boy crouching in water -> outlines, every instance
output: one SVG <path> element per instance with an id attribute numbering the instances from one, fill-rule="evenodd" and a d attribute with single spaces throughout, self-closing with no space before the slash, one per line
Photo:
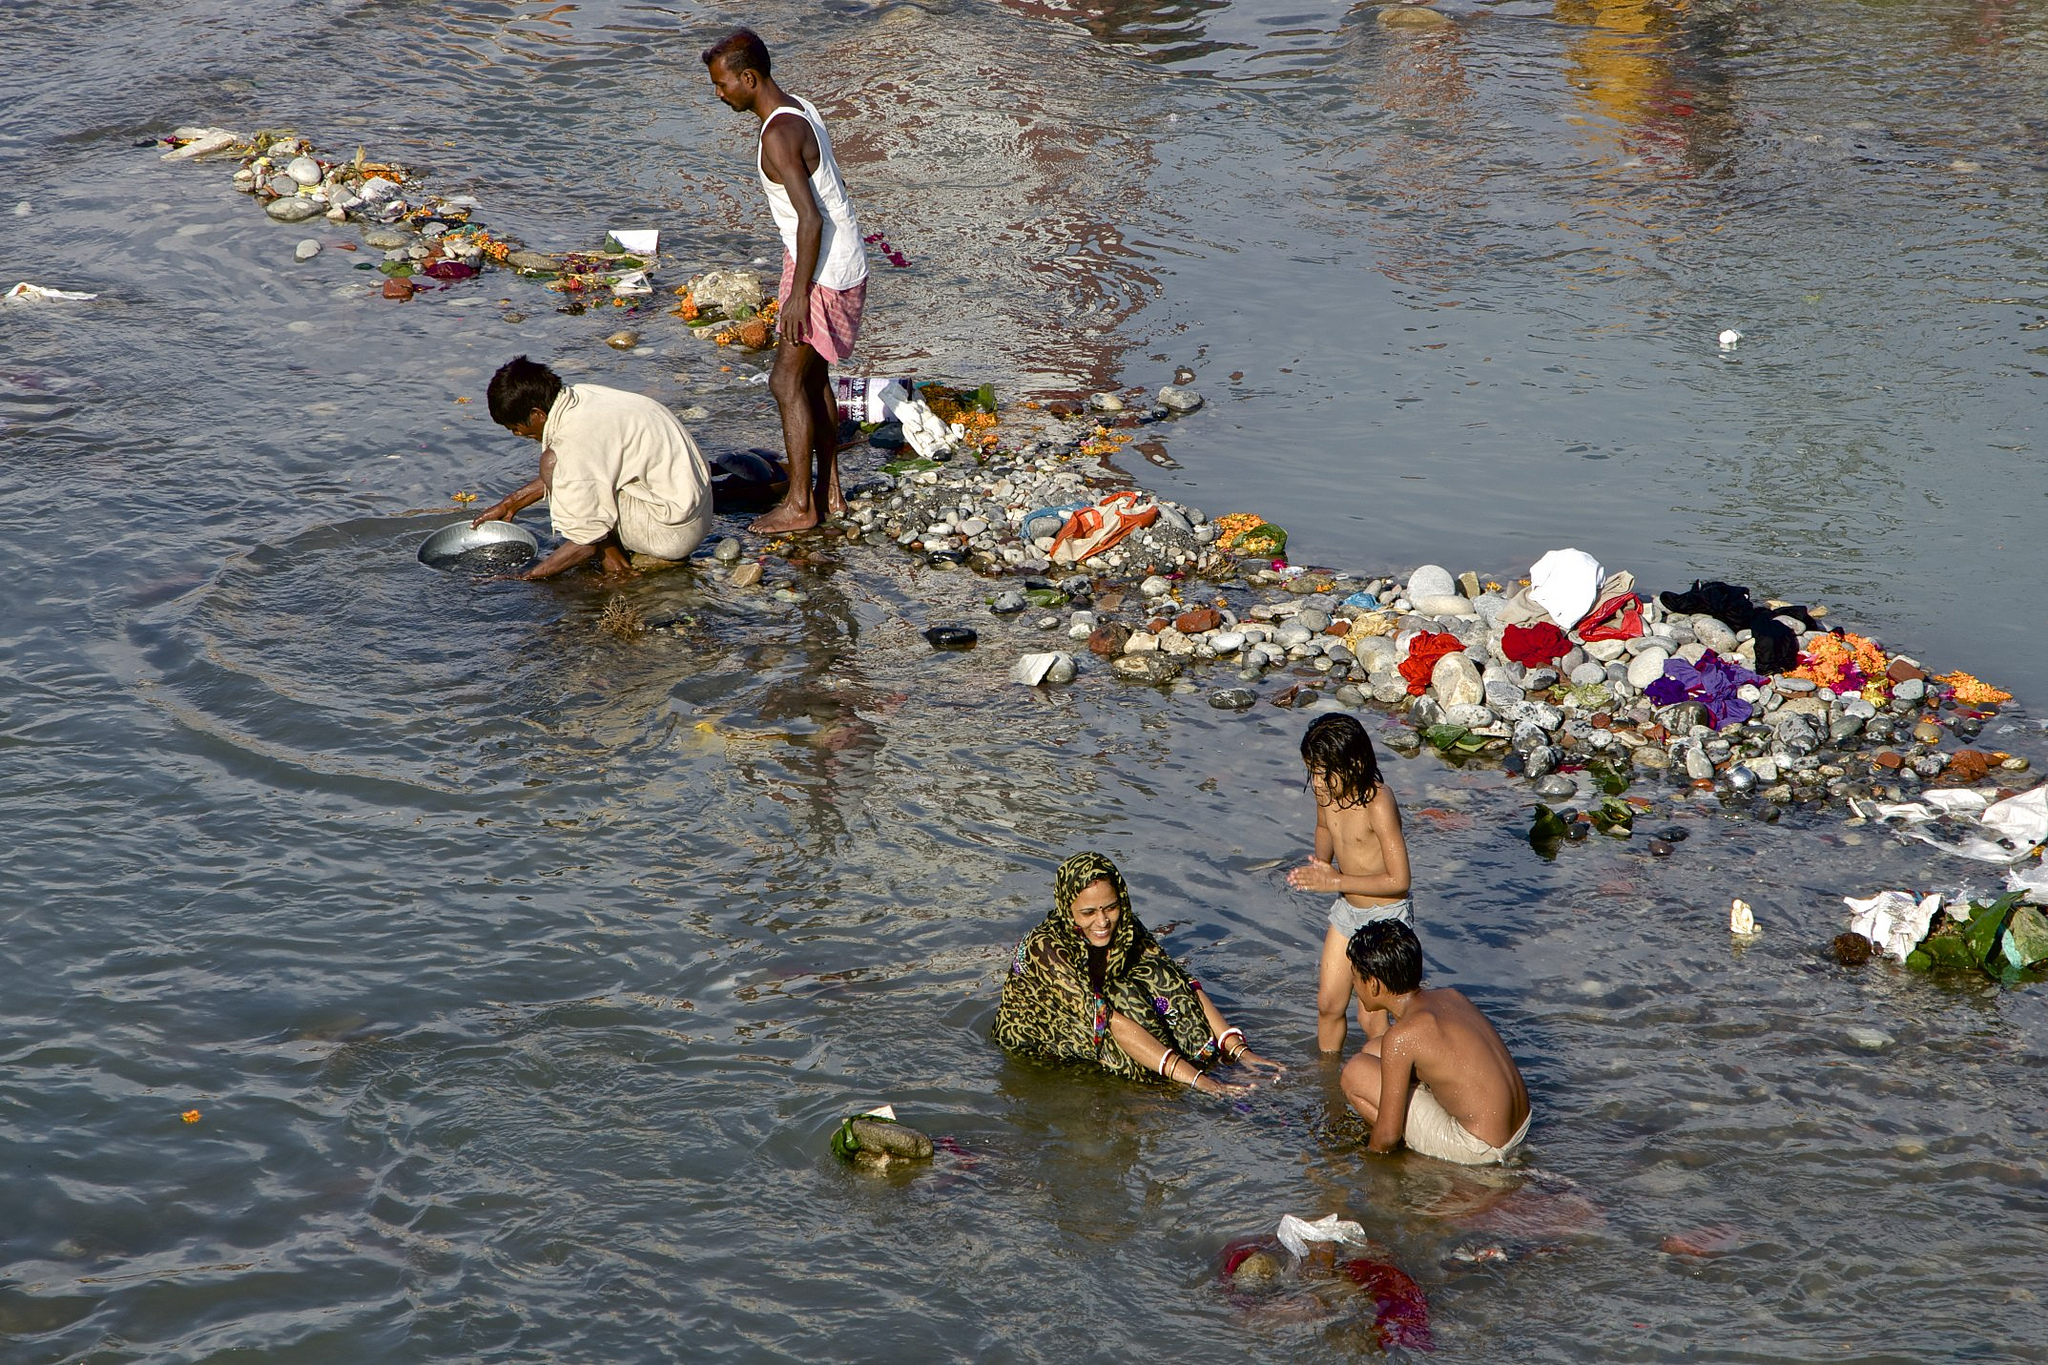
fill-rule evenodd
<path id="1" fill-rule="evenodd" d="M 1413 926 L 1409 864 L 1395 796 L 1384 786 L 1371 740 L 1355 717 L 1333 714 L 1318 718 L 1305 732 L 1300 749 L 1317 805 L 1312 860 L 1289 873 L 1288 882 L 1295 890 L 1339 893 L 1329 911 L 1320 963 L 1317 1000 L 1319 1049 L 1326 1054 L 1340 1052 L 1345 1040 L 1348 1010 L 1355 991 L 1345 949 L 1356 931 L 1367 924 L 1395 920 Z M 1368 1011 L 1361 998 L 1360 1021 L 1368 1039 L 1378 1037 L 1387 1027 L 1384 1013 Z"/>
<path id="2" fill-rule="evenodd" d="M 1452 988 L 1423 988 L 1420 941 L 1405 923 L 1386 921 L 1365 926 L 1351 938 L 1347 951 L 1361 1001 L 1368 1007 L 1386 1009 L 1392 1025 L 1343 1066 L 1340 1085 L 1350 1106 L 1371 1124 L 1369 1151 L 1385 1153 L 1404 1143 L 1418 1153 L 1461 1164 L 1478 1165 L 1504 1161 L 1526 1138 L 1532 1115 L 1525 1083 L 1496 1030 L 1468 999 Z"/>

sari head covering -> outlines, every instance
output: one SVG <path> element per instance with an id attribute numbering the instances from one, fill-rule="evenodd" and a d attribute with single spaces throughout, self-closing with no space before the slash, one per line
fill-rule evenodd
<path id="1" fill-rule="evenodd" d="M 1167 955 L 1131 910 L 1128 888 L 1112 860 L 1092 850 L 1067 857 L 1055 874 L 1055 906 L 1018 946 L 1005 981 L 994 1028 L 997 1040 L 1006 1050 L 1047 1060 L 1090 1062 L 1129 1078 L 1155 1077 L 1155 1072 L 1131 1059 L 1110 1035 L 1111 1013 L 1120 1013 L 1203 1068 L 1215 1060 L 1217 1051 L 1201 1001 L 1199 983 Z M 1091 983 L 1089 946 L 1074 923 L 1071 906 L 1082 891 L 1101 880 L 1114 887 L 1120 913 L 1106 952 L 1100 994 Z"/>

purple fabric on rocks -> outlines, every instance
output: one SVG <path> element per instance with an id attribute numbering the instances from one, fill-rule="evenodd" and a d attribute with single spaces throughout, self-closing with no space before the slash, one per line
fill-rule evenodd
<path id="1" fill-rule="evenodd" d="M 1645 696 L 1661 707 L 1690 701 L 1699 703 L 1707 714 L 1709 727 L 1717 730 L 1726 724 L 1747 721 L 1753 713 L 1752 705 L 1738 696 L 1737 691 L 1742 685 L 1762 683 L 1762 677 L 1739 664 L 1709 651 L 1695 665 L 1677 657 L 1667 660 L 1664 674 L 1645 689 Z"/>

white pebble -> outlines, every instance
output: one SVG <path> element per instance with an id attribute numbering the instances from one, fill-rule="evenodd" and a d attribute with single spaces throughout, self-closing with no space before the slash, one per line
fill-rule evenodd
<path id="1" fill-rule="evenodd" d="M 1718 339 L 1720 349 L 1724 351 L 1731 351 L 1735 349 L 1743 338 L 1743 334 L 1736 329 L 1730 328 L 1720 332 Z"/>

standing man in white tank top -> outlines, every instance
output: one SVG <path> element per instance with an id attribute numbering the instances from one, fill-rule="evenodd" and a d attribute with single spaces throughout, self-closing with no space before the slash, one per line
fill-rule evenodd
<path id="1" fill-rule="evenodd" d="M 785 248 L 776 352 L 769 381 L 780 411 L 790 478 L 784 499 L 750 525 L 755 532 L 774 533 L 816 528 L 825 513 L 842 514 L 846 508 L 837 470 L 837 417 L 830 390 L 829 363 L 846 360 L 856 341 L 864 305 L 867 274 L 864 243 L 822 120 L 814 104 L 784 92 L 772 77 L 768 50 L 758 35 L 742 27 L 702 53 L 718 97 L 732 110 L 753 113 L 761 123 L 756 167 Z"/>

